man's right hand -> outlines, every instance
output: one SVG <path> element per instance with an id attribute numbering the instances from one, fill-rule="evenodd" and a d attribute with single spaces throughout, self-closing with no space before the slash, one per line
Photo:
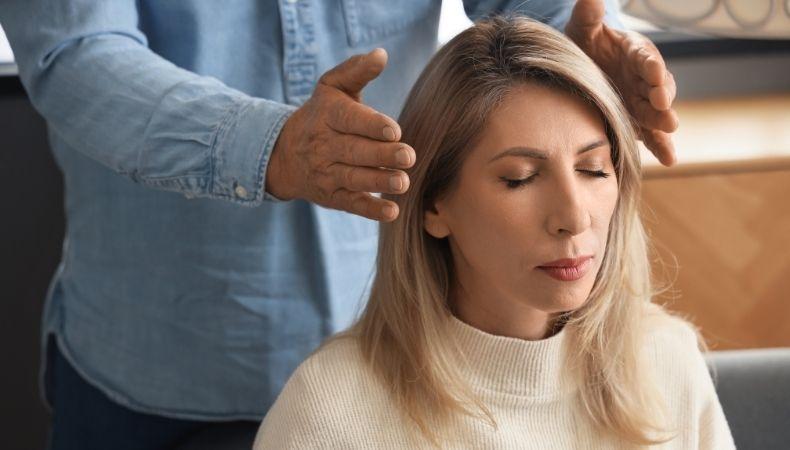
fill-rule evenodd
<path id="1" fill-rule="evenodd" d="M 396 121 L 361 103 L 361 90 L 382 72 L 387 62 L 387 53 L 382 49 L 376 49 L 367 54 L 354 56 L 325 73 L 320 79 L 310 99 L 290 116 L 283 127 L 273 150 L 266 172 L 266 191 L 280 200 L 303 199 L 327 207 L 346 211 L 374 220 L 391 221 L 398 217 L 398 207 L 396 203 L 373 196 L 370 192 L 402 194 L 409 188 L 409 178 L 403 170 L 412 166 L 416 160 L 416 153 L 410 146 L 399 142 L 401 131 Z"/>

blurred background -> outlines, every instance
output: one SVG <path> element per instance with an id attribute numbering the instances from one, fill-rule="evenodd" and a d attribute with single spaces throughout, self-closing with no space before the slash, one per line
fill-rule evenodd
<path id="1" fill-rule="evenodd" d="M 676 107 L 681 123 L 674 136 L 678 165 L 669 169 L 660 166 L 655 158 L 642 147 L 644 171 L 644 220 L 656 247 L 655 276 L 668 289 L 659 300 L 699 324 L 712 349 L 723 350 L 790 346 L 790 149 L 790 39 L 790 1 L 680 1 L 622 0 L 621 18 L 625 27 L 645 34 L 657 44 L 678 84 Z M 444 43 L 470 24 L 460 1 L 445 1 L 439 39 Z"/>
<path id="2" fill-rule="evenodd" d="M 712 349 L 711 365 L 719 367 L 719 392 L 739 448 L 785 448 L 788 436 L 780 423 L 790 424 L 790 271 L 790 39 L 790 0 L 742 2 L 750 7 L 738 9 L 738 2 L 709 0 L 698 2 L 623 0 L 623 25 L 648 35 L 659 48 L 678 85 L 677 109 L 681 125 L 675 136 L 678 165 L 664 169 L 643 149 L 644 180 L 643 201 L 644 221 L 656 247 L 653 270 L 658 281 L 666 287 L 657 300 L 698 324 Z M 0 191 L 2 210 L 0 250 L 0 308 L 0 355 L 5 359 L 0 374 L 3 395 L 0 423 L 4 424 L 0 447 L 10 449 L 40 449 L 45 447 L 48 416 L 39 398 L 37 382 L 40 313 L 48 282 L 59 260 L 64 227 L 61 176 L 48 149 L 44 120 L 31 108 L 17 77 L 12 52 L 0 29 Z M 438 41 L 445 42 L 469 25 L 460 0 L 444 0 Z"/>

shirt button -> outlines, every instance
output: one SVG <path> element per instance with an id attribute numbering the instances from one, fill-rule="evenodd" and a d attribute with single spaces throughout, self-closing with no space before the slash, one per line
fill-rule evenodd
<path id="1" fill-rule="evenodd" d="M 237 185 L 234 190 L 237 197 L 244 199 L 246 198 L 248 194 L 246 189 L 242 186 L 241 185 Z"/>

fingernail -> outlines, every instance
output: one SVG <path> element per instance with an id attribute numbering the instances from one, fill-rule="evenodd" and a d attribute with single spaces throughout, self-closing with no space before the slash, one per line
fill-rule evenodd
<path id="1" fill-rule="evenodd" d="M 391 205 L 387 205 L 382 208 L 382 212 L 385 217 L 390 218 L 395 216 L 396 212 L 395 208 Z"/>
<path id="2" fill-rule="evenodd" d="M 402 148 L 397 151 L 396 156 L 396 160 L 398 164 L 402 166 L 406 166 L 410 164 L 411 159 L 409 153 L 405 148 Z"/>
<path id="3" fill-rule="evenodd" d="M 391 189 L 395 191 L 399 191 L 403 188 L 403 183 L 402 179 L 400 175 L 394 175 L 390 177 L 389 184 Z"/>
<path id="4" fill-rule="evenodd" d="M 396 137 L 395 132 L 393 128 L 389 126 L 385 126 L 383 129 L 383 135 L 385 139 L 390 141 L 395 140 Z"/>

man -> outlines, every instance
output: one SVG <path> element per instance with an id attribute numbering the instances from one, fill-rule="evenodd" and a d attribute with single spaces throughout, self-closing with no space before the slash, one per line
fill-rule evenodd
<path id="1" fill-rule="evenodd" d="M 53 407 L 52 449 L 167 448 L 184 441 L 213 422 L 245 421 L 250 444 L 258 424 L 295 366 L 329 334 L 348 324 L 365 296 L 374 262 L 378 220 L 395 220 L 398 209 L 370 192 L 404 193 L 409 186 L 405 170 L 415 163 L 415 150 L 398 142 L 401 132 L 395 119 L 404 95 L 435 48 L 440 2 L 428 0 L 302 0 L 211 2 L 196 0 L 173 1 L 7 0 L 0 7 L 0 17 L 16 55 L 22 81 L 35 107 L 47 119 L 53 152 L 64 174 L 67 226 L 62 261 L 52 281 L 43 324 L 42 371 L 46 397 Z M 468 0 L 463 3 L 472 20 L 489 13 L 519 11 L 565 30 L 614 80 L 641 126 L 644 141 L 665 165 L 674 162 L 669 135 L 677 125 L 671 107 L 675 86 L 654 46 L 644 38 L 605 26 L 603 0 L 581 0 L 576 4 L 544 0 Z M 611 0 L 606 22 L 616 26 L 615 2 Z"/>

